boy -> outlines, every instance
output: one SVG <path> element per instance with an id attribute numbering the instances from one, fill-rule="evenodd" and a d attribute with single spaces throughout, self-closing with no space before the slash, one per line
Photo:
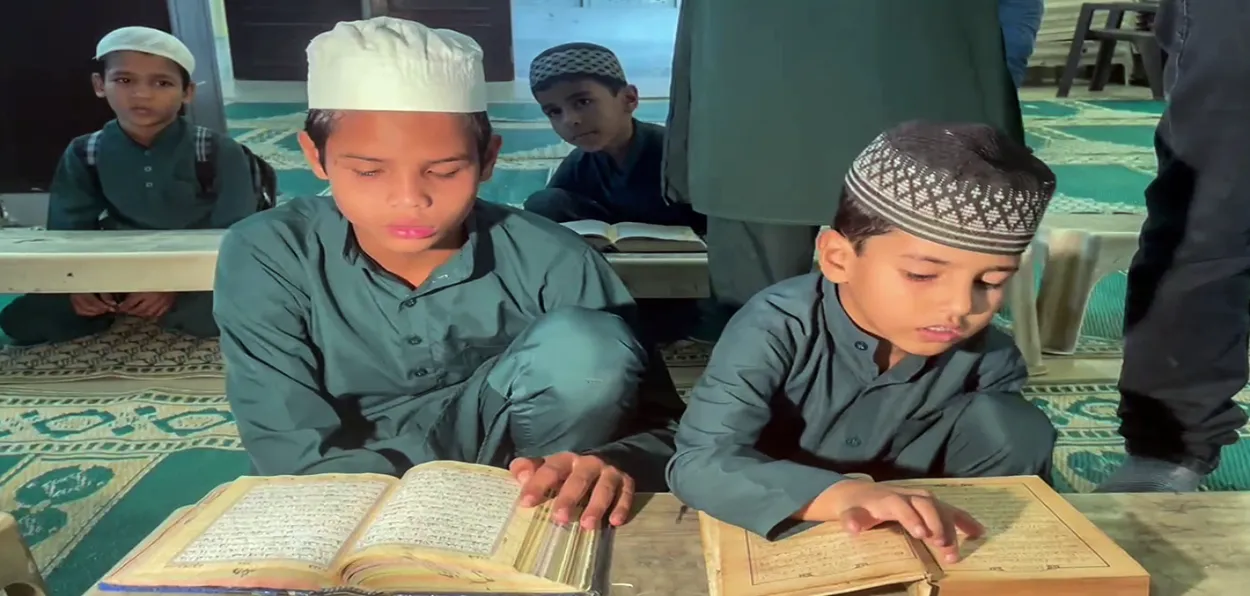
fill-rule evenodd
<path id="1" fill-rule="evenodd" d="M 624 320 L 634 305 L 627 290 L 602 257 L 574 233 L 541 217 L 477 200 L 479 184 L 489 179 L 501 144 L 489 127 L 481 48 L 468 36 L 391 17 L 344 23 L 314 38 L 308 49 L 309 114 L 299 142 L 314 173 L 330 182 L 333 197 L 291 201 L 234 226 L 222 241 L 217 272 L 215 314 L 222 331 L 228 399 L 257 474 L 372 473 L 399 475 L 415 464 L 442 458 L 510 467 L 534 502 L 551 490 L 561 490 L 554 505 L 561 521 L 584 495 L 590 498 L 582 524 L 623 523 L 635 489 L 663 490 L 663 465 L 670 455 L 680 404 L 669 380 L 664 405 L 645 404 L 639 417 L 638 388 L 648 357 Z M 658 359 L 651 370 L 665 374 Z"/>
<path id="2" fill-rule="evenodd" d="M 638 90 L 628 83 L 617 57 L 608 48 L 588 43 L 570 43 L 548 49 L 535 58 L 530 67 L 530 82 L 533 94 L 558 135 L 576 147 L 563 161 L 544 189 L 534 193 L 526 202 L 523 208 L 558 222 L 592 219 L 609 223 L 632 222 L 666 225 L 689 226 L 701 234 L 705 228 L 705 218 L 691 210 L 688 205 L 670 205 L 662 196 L 661 179 L 665 131 L 662 126 L 638 121 L 632 116 L 638 105 Z"/>
<path id="3" fill-rule="evenodd" d="M 935 476 L 1039 475 L 1048 479 L 1055 431 L 1045 415 L 1020 395 L 1028 372 L 1010 337 L 988 325 L 1054 191 L 1054 174 L 1025 148 L 989 126 L 911 122 L 880 135 L 852 164 L 833 226 L 817 239 L 820 272 L 785 280 L 754 297 L 733 317 L 694 391 L 677 435 L 677 452 L 667 470 L 672 491 L 692 507 L 773 540 L 801 523 L 842 520 L 852 531 L 893 520 L 953 554 L 953 526 L 975 534 L 975 521 L 919 493 L 846 477 L 847 473 L 866 473 L 878 479 Z"/>
<path id="4" fill-rule="evenodd" d="M 194 58 L 186 46 L 171 34 L 144 27 L 125 27 L 107 34 L 97 45 L 97 69 L 91 79 L 97 97 L 105 98 L 117 116 L 96 135 L 75 140 L 62 156 L 49 191 L 48 229 L 56 230 L 225 228 L 256 211 L 250 166 L 241 147 L 228 137 L 213 132 L 211 141 L 200 130 L 179 116 L 181 109 L 194 99 Z M 127 294 L 30 294 L 18 298 L 0 313 L 0 330 L 18 345 L 70 340 L 106 330 L 118 314 L 157 320 L 164 327 L 201 337 L 218 335 L 211 313 L 211 292 L 140 292 Z M 215 192 L 208 197 L 197 182 L 197 154 L 210 142 L 215 144 Z"/>

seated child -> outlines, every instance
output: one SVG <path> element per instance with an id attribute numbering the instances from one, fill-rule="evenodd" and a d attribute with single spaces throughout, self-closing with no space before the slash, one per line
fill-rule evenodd
<path id="1" fill-rule="evenodd" d="M 97 96 L 106 99 L 116 115 L 99 133 L 76 139 L 63 154 L 51 184 L 47 225 L 50 230 L 142 229 L 159 230 L 225 228 L 256 211 L 250 164 L 241 146 L 228 137 L 192 125 L 180 116 L 181 109 L 194 98 L 194 57 L 184 44 L 168 33 L 144 27 L 125 27 L 109 33 L 97 44 L 97 68 L 91 79 Z M 128 294 L 30 294 L 18 298 L 0 313 L 0 330 L 19 345 L 69 340 L 107 330 L 116 314 L 155 319 L 163 326 L 197 336 L 216 336 L 210 292 L 140 292 Z M 199 187 L 197 154 L 211 143 L 215 157 L 213 193 Z"/>
<path id="2" fill-rule="evenodd" d="M 400 475 L 415 464 L 444 459 L 510 467 L 534 500 L 571 479 L 556 502 L 557 518 L 585 494 L 591 497 L 582 523 L 623 522 L 634 490 L 664 490 L 663 472 L 682 405 L 669 381 L 662 392 L 639 392 L 644 372 L 666 375 L 661 360 L 651 361 L 627 323 L 634 303 L 624 285 L 604 259 L 575 233 L 536 215 L 476 199 L 479 185 L 490 178 L 501 143 L 489 123 L 481 48 L 468 36 L 393 17 L 343 23 L 313 39 L 309 47 L 309 113 L 299 142 L 314 173 L 330 183 L 334 196 L 290 201 L 233 226 L 222 241 L 217 269 L 215 314 L 221 329 L 227 393 L 245 447 L 258 474 L 373 473 Z"/>
<path id="3" fill-rule="evenodd" d="M 1055 176 L 1031 151 L 988 126 L 911 122 L 880 135 L 852 164 L 831 230 L 821 233 L 817 242 L 820 272 L 783 281 L 753 297 L 730 321 L 693 393 L 677 434 L 677 451 L 666 471 L 672 490 L 689 506 L 773 540 L 806 522 L 841 521 L 854 529 L 894 520 L 940 546 L 951 547 L 950 522 L 975 533 L 975 522 L 922 494 L 845 476 L 861 472 L 879 480 L 915 477 L 964 477 L 1036 474 L 1048 480 L 1056 432 L 1045 414 L 1020 394 L 1029 373 L 1010 335 L 988 326 L 1054 192 Z"/>
<path id="4" fill-rule="evenodd" d="M 661 178 L 665 131 L 662 126 L 639 121 L 632 116 L 638 105 L 638 90 L 628 83 L 617 57 L 608 48 L 588 43 L 570 43 L 548 49 L 535 58 L 530 67 L 530 84 L 535 97 L 558 135 L 576 148 L 565 158 L 544 189 L 533 194 L 524 205 L 525 209 L 558 222 L 592 219 L 613 223 L 628 221 L 664 225 L 690 226 L 702 235 L 706 218 L 684 204 L 669 204 L 663 196 Z"/>

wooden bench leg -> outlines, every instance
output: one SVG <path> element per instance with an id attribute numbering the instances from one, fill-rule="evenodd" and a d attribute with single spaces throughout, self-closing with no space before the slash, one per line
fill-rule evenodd
<path id="1" fill-rule="evenodd" d="M 1112 70 L 1112 62 L 1117 44 L 1116 40 L 1104 40 L 1100 43 L 1089 87 L 1090 91 L 1102 91 L 1109 81 Z M 1105 26 L 1109 30 L 1120 29 L 1123 23 L 1123 11 L 1114 9 L 1109 11 Z"/>
<path id="2" fill-rule="evenodd" d="M 0 513 L 0 593 L 6 593 L 12 596 L 46 596 L 48 592 L 46 585 L 32 556 L 29 549 L 20 535 L 19 527 L 15 519 L 7 513 Z"/>
<path id="3" fill-rule="evenodd" d="M 1058 86 L 1057 97 L 1062 98 L 1068 97 L 1076 75 L 1079 68 L 1085 40 L 1092 25 L 1094 11 L 1092 7 L 1082 6 L 1070 46 L 1069 52 Z"/>

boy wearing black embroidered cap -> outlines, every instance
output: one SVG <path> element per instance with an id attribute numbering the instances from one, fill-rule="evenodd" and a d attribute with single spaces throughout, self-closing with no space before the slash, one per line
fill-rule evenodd
<path id="1" fill-rule="evenodd" d="M 769 538 L 777 538 L 803 522 L 842 521 L 852 531 L 894 520 L 951 554 L 955 529 L 976 534 L 980 527 L 968 516 L 920 493 L 845 477 L 850 473 L 866 473 L 876 478 L 1049 475 L 1055 432 L 1047 417 L 1020 394 L 1028 372 L 1009 335 L 988 326 L 1056 187 L 1053 173 L 1025 147 L 986 125 L 910 122 L 881 135 L 852 163 L 833 225 L 817 239 L 820 272 L 780 282 L 751 299 L 730 322 L 691 398 L 677 437 L 677 452 L 667 468 L 671 489 L 690 506 Z"/>
<path id="2" fill-rule="evenodd" d="M 688 205 L 670 205 L 660 192 L 665 128 L 633 118 L 639 102 L 638 90 L 628 82 L 617 58 L 608 48 L 588 43 L 570 43 L 548 49 L 535 58 L 530 68 L 530 83 L 534 95 L 559 136 L 576 147 L 563 161 L 544 189 L 533 194 L 525 203 L 525 209 L 558 222 L 592 219 L 613 223 L 626 221 L 665 225 L 689 226 L 700 232 L 704 229 L 704 217 L 693 212 Z"/>
<path id="3" fill-rule="evenodd" d="M 96 95 L 107 101 L 117 117 L 98 131 L 76 138 L 65 151 L 57 167 L 49 192 L 48 227 L 53 230 L 158 229 L 163 230 L 225 228 L 258 210 L 250 162 L 242 147 L 226 135 L 195 125 L 179 116 L 181 108 L 193 100 L 195 59 L 185 44 L 167 32 L 145 27 L 123 27 L 108 34 L 97 44 L 97 67 L 91 81 Z M 162 326 L 197 336 L 215 336 L 219 332 L 212 318 L 212 292 L 139 292 L 127 294 L 32 294 L 20 297 L 0 313 L 0 329 L 19 345 L 63 341 L 97 333 L 109 327 L 114 316 L 125 315 L 157 320 Z"/>

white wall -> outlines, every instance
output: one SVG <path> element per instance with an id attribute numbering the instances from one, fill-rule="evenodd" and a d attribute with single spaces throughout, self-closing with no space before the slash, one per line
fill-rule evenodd
<path id="1" fill-rule="evenodd" d="M 524 80 L 528 75 L 529 64 L 538 53 L 554 45 L 578 41 L 596 43 L 612 49 L 619 57 L 628 77 L 634 79 L 669 77 L 678 13 L 675 0 L 513 0 L 514 57 L 519 79 Z"/>

